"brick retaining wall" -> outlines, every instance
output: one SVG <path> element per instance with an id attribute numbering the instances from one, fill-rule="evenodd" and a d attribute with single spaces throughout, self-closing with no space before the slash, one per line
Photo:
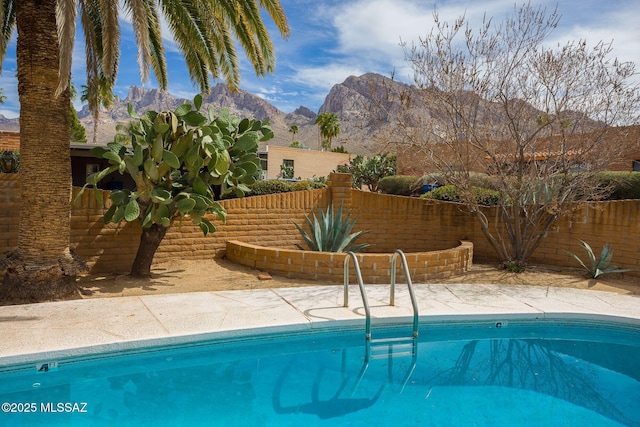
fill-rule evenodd
<path id="1" fill-rule="evenodd" d="M 226 245 L 226 257 L 233 262 L 269 272 L 276 275 L 291 278 L 343 283 L 345 253 L 318 252 L 258 246 L 240 241 L 229 241 Z M 412 281 L 419 283 L 445 278 L 463 273 L 471 266 L 473 254 L 473 243 L 464 241 L 454 248 L 440 251 L 409 253 L 405 254 Z M 386 284 L 390 283 L 392 253 L 356 253 L 364 284 Z M 398 279 L 402 281 L 403 271 L 399 260 L 396 265 Z M 351 283 L 356 283 L 355 268 L 350 268 Z"/>

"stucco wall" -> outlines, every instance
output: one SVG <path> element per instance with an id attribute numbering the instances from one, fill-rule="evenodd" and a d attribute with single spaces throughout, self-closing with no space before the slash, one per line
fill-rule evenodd
<path id="1" fill-rule="evenodd" d="M 351 154 L 343 153 L 327 152 L 297 148 L 274 146 L 267 146 L 267 178 L 272 179 L 280 177 L 281 167 L 284 159 L 294 160 L 294 178 L 300 178 L 304 179 L 308 178 L 328 176 L 337 166 L 348 162 Z"/>

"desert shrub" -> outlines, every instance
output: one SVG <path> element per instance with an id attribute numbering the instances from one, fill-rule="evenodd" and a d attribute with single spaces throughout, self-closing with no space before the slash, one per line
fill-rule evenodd
<path id="1" fill-rule="evenodd" d="M 272 194 L 288 192 L 292 191 L 292 183 L 282 180 L 260 180 L 251 186 L 251 191 L 248 195 L 254 196 Z"/>
<path id="2" fill-rule="evenodd" d="M 304 180 L 296 182 L 292 183 L 291 182 L 290 191 L 302 191 L 311 189 L 311 187 L 308 180 Z"/>
<path id="3" fill-rule="evenodd" d="M 306 179 L 291 184 L 291 191 L 302 191 L 316 189 L 324 188 L 328 185 L 322 181 L 316 180 Z"/>
<path id="4" fill-rule="evenodd" d="M 296 182 L 292 182 L 284 180 L 260 180 L 251 186 L 251 192 L 246 196 L 256 196 L 289 192 L 296 191 L 302 191 L 314 189 L 324 188 L 327 186 L 323 179 L 308 179 Z"/>
<path id="5" fill-rule="evenodd" d="M 438 200 L 443 201 L 460 202 L 460 192 L 455 186 L 451 185 L 444 185 L 446 186 L 439 187 L 432 191 L 421 195 L 421 198 Z"/>
<path id="6" fill-rule="evenodd" d="M 610 172 L 612 171 L 598 174 L 599 186 L 603 188 L 611 186 L 613 192 L 608 196 L 608 200 L 640 199 L 640 172 Z"/>
<path id="7" fill-rule="evenodd" d="M 382 193 L 387 194 L 407 196 L 411 195 L 413 191 L 415 182 L 421 178 L 417 176 L 401 175 L 395 175 L 391 176 L 388 176 L 381 179 L 378 184 L 379 189 Z"/>
<path id="8" fill-rule="evenodd" d="M 460 190 L 452 185 L 447 185 L 445 186 L 436 188 L 436 189 L 421 196 L 423 198 L 444 201 L 460 202 Z M 472 190 L 477 201 L 481 205 L 489 206 L 496 205 L 500 199 L 500 194 L 498 191 L 474 186 Z"/>
<path id="9" fill-rule="evenodd" d="M 491 189 L 479 187 L 471 187 L 479 204 L 487 206 L 491 206 L 499 204 L 500 199 L 500 192 Z"/>
<path id="10" fill-rule="evenodd" d="M 345 173 L 350 173 L 352 176 L 352 187 L 356 189 L 361 189 L 365 184 L 371 192 L 379 192 L 379 181 L 386 176 L 393 176 L 396 172 L 396 156 L 385 153 L 371 157 L 365 157 L 358 155 L 348 163 L 344 165 L 339 165 L 334 172 Z"/>
<path id="11" fill-rule="evenodd" d="M 310 189 L 317 189 L 326 188 L 327 186 L 327 181 L 325 177 L 320 177 L 322 178 L 317 178 L 308 180 L 306 181 L 308 184 Z"/>

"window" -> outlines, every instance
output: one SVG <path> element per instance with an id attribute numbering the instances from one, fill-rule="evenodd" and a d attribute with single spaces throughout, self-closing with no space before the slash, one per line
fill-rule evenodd
<path id="1" fill-rule="evenodd" d="M 261 170 L 261 179 L 264 179 L 263 180 L 267 178 L 268 164 L 268 157 L 267 153 L 259 153 L 260 164 Z"/>
<path id="2" fill-rule="evenodd" d="M 640 160 L 633 160 L 632 165 L 632 170 L 635 171 L 640 171 Z"/>
<path id="3" fill-rule="evenodd" d="M 282 178 L 287 179 L 292 179 L 294 176 L 294 160 L 284 159 L 283 158 L 283 162 L 281 166 L 281 172 Z"/>

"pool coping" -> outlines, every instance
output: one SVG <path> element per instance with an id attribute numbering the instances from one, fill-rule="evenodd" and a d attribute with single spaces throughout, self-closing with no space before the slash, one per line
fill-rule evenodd
<path id="1" fill-rule="evenodd" d="M 326 285 L 294 288 L 281 288 L 235 291 L 201 292 L 76 300 L 0 307 L 0 368 L 72 357 L 81 357 L 99 353 L 130 350 L 144 347 L 186 343 L 194 341 L 240 337 L 264 333 L 313 330 L 339 326 L 362 327 L 364 335 L 364 312 L 357 285 L 349 287 L 350 307 L 342 307 L 343 287 Z M 415 284 L 414 288 L 418 303 L 421 322 L 461 321 L 506 321 L 514 319 L 572 319 L 603 320 L 640 325 L 640 296 L 582 289 L 512 285 L 444 284 Z M 412 311 L 407 289 L 401 286 L 396 289 L 396 306 L 389 306 L 389 285 L 366 285 L 371 308 L 373 333 L 378 324 L 411 324 Z"/>

